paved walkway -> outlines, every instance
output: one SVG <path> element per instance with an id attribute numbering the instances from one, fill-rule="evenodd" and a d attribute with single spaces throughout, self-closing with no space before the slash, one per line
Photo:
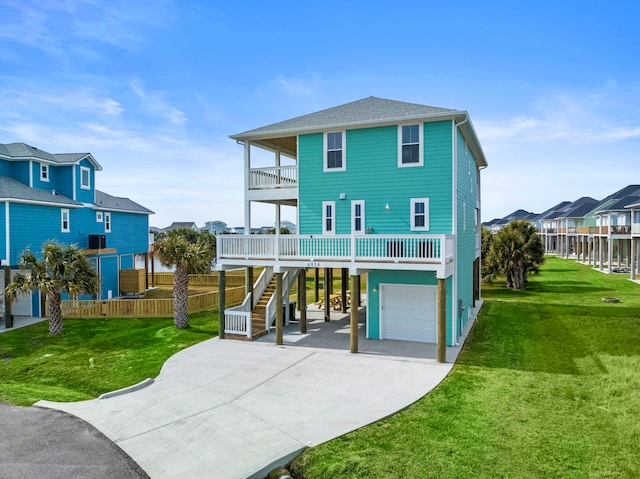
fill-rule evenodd
<path id="1" fill-rule="evenodd" d="M 165 363 L 158 378 L 137 389 L 109 395 L 95 400 L 71 403 L 40 402 L 36 405 L 68 411 L 92 424 L 125 451 L 154 479 L 184 477 L 263 478 L 269 470 L 293 457 L 306 446 L 316 445 L 380 419 L 413 403 L 440 383 L 451 369 L 460 348 L 448 348 L 446 364 L 437 363 L 435 347 L 431 344 L 364 340 L 364 314 L 361 310 L 360 354 L 349 354 L 349 316 L 333 312 L 330 324 L 322 321 L 320 312 L 309 311 L 310 321 L 307 335 L 301 335 L 295 323 L 286 328 L 284 346 L 274 346 L 273 333 L 253 343 L 228 340 L 211 339 L 179 352 Z"/>
<path id="2" fill-rule="evenodd" d="M 47 318 L 34 317 L 24 316 L 14 316 L 13 328 L 7 328 L 5 323 L 4 318 L 0 318 L 0 333 L 2 333 L 10 331 L 33 324 L 40 322 L 47 321 Z"/>

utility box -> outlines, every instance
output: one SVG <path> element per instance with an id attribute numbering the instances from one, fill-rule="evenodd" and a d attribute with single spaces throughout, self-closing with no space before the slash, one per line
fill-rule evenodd
<path id="1" fill-rule="evenodd" d="M 146 291 L 146 274 L 144 269 L 132 269 L 128 270 L 120 270 L 119 274 L 120 292 L 122 294 L 131 294 L 144 295 Z"/>
<path id="2" fill-rule="evenodd" d="M 106 235 L 102 234 L 103 235 L 97 234 L 89 234 L 88 237 L 88 249 L 106 249 Z"/>

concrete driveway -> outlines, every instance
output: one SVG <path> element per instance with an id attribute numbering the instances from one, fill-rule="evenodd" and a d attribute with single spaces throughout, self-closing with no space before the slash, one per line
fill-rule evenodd
<path id="1" fill-rule="evenodd" d="M 448 348 L 448 364 L 436 363 L 434 346 L 418 343 L 360 340 L 360 354 L 349 354 L 348 315 L 333 315 L 342 319 L 324 323 L 319 313 L 315 319 L 310 313 L 309 336 L 296 333 L 297 325 L 287 327 L 284 346 L 274 346 L 272 334 L 256 342 L 211 339 L 180 352 L 166 362 L 158 378 L 134 388 L 94 400 L 71 403 L 37 402 L 38 406 L 63 410 L 86 420 L 112 440 L 127 453 L 154 479 L 184 477 L 261 478 L 277 465 L 283 464 L 306 446 L 314 446 L 387 416 L 416 401 L 437 385 L 451 370 L 459 348 Z M 363 316 L 359 331 L 363 337 Z"/>

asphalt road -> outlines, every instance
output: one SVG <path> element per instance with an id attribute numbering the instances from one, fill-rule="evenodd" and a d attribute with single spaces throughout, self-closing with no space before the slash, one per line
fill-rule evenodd
<path id="1" fill-rule="evenodd" d="M 0 478 L 5 479 L 113 479 L 137 479 L 150 477 L 129 456 L 97 429 L 80 419 L 64 412 L 36 407 L 18 407 L 0 403 Z"/>

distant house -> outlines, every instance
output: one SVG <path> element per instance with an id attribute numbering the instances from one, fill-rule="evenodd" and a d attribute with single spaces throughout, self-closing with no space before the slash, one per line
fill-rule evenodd
<path id="1" fill-rule="evenodd" d="M 231 232 L 228 226 L 225 222 L 218 220 L 214 221 L 207 221 L 204 227 L 200 228 L 200 230 L 214 234 L 227 233 Z"/>
<path id="2" fill-rule="evenodd" d="M 537 228 L 547 254 L 556 253 L 559 257 L 575 259 L 607 273 L 629 273 L 634 281 L 640 272 L 640 185 L 631 184 L 599 200 L 589 197 L 583 197 L 571 202 L 565 201 L 534 217 L 533 221 Z M 484 224 L 489 228 L 497 230 L 510 221 L 508 216 L 503 219 L 495 220 Z"/>
<path id="3" fill-rule="evenodd" d="M 99 300 L 119 296 L 119 271 L 134 268 L 136 255 L 144 256 L 148 252 L 149 216 L 152 211 L 127 198 L 113 196 L 96 189 L 96 173 L 103 169 L 90 153 L 73 153 L 53 154 L 23 143 L 0 144 L 0 208 L 0 221 L 5 231 L 0 237 L 0 250 L 3 263 L 17 270 L 20 255 L 27 247 L 37 254 L 45 241 L 54 240 L 62 244 L 76 244 L 85 251 L 100 275 L 100 290 L 96 296 Z M 13 313 L 17 315 L 41 316 L 45 312 L 40 308 L 43 303 L 39 291 L 25 296 L 19 296 L 13 307 Z"/>
<path id="4" fill-rule="evenodd" d="M 200 230 L 196 224 L 195 222 L 173 222 L 171 225 L 162 229 L 163 232 L 167 232 L 173 230 L 183 228 L 192 229 L 196 231 Z"/>
<path id="5" fill-rule="evenodd" d="M 251 202 L 276 204 L 275 228 L 281 227 L 280 205 L 293 206 L 297 209 L 298 233 L 292 239 L 274 235 L 230 235 L 219 238 L 217 266 L 219 270 L 241 267 L 264 266 L 271 275 L 293 275 L 308 267 L 341 268 L 356 282 L 366 274 L 367 311 L 366 336 L 373 339 L 390 339 L 454 345 L 473 315 L 475 302 L 479 297 L 480 247 L 480 171 L 488 164 L 467 112 L 371 97 L 230 136 L 244 146 L 245 190 L 245 233 L 251 224 Z M 252 167 L 252 150 L 256 148 L 274 153 L 274 165 L 267 167 Z M 444 325 L 437 336 L 437 321 Z M 289 164 L 281 163 L 282 157 L 290 159 Z"/>

